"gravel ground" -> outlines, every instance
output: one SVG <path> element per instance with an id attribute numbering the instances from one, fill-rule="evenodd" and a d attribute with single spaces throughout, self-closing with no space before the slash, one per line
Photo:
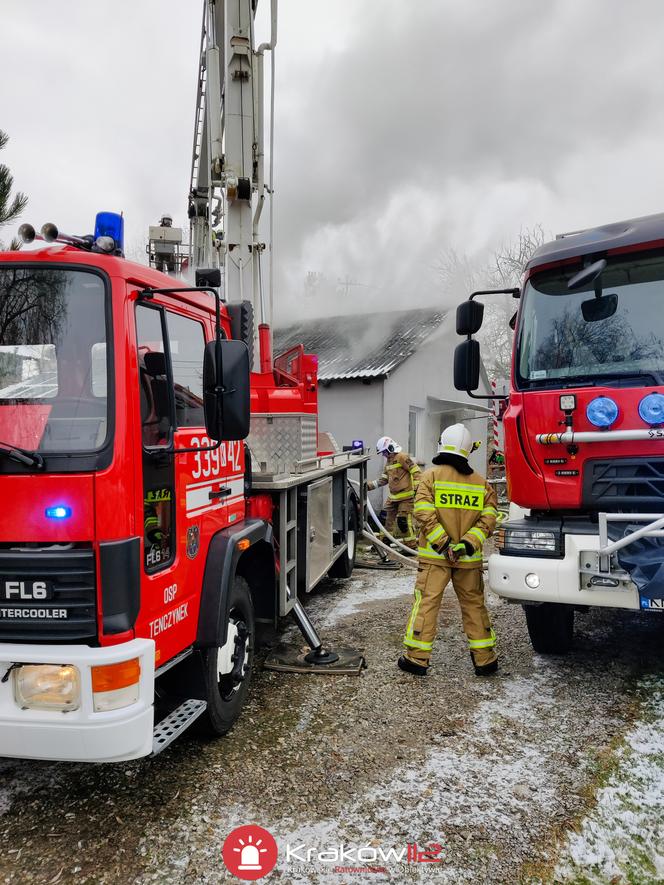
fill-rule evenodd
<path id="1" fill-rule="evenodd" d="M 663 689 L 658 677 L 664 661 L 663 626 L 656 618 L 617 612 L 595 612 L 578 617 L 575 651 L 564 659 L 544 658 L 532 653 L 520 608 L 489 599 L 500 644 L 501 668 L 496 677 L 480 681 L 473 675 L 453 592 L 447 591 L 433 671 L 422 681 L 401 673 L 395 666 L 413 584 L 411 572 L 357 571 L 351 581 L 328 583 L 308 600 L 308 610 L 329 644 L 353 645 L 365 650 L 369 668 L 358 678 L 287 675 L 257 670 L 245 714 L 229 736 L 211 744 L 187 735 L 156 759 L 103 767 L 0 760 L 0 881 L 16 883 L 97 882 L 213 883 L 231 879 L 220 857 L 224 838 L 235 826 L 256 822 L 276 837 L 281 857 L 270 879 L 287 883 L 355 882 L 382 879 L 460 883 L 534 883 L 558 880 L 585 882 L 582 869 L 557 864 L 595 806 L 596 797 L 619 764 L 625 741 L 638 725 L 641 707 Z M 392 853 L 389 862 L 376 861 L 387 872 L 341 873 L 316 855 L 340 845 Z M 444 863 L 405 863 L 406 843 L 441 843 Z M 645 869 L 640 879 L 614 878 L 611 882 L 651 882 Z M 656 798 L 650 815 L 664 819 L 662 803 Z M 296 858 L 286 863 L 286 844 L 297 851 Z M 286 637 L 297 643 L 299 634 L 288 626 Z M 346 855 L 342 866 L 364 867 Z M 297 860 L 312 848 L 313 863 Z"/>

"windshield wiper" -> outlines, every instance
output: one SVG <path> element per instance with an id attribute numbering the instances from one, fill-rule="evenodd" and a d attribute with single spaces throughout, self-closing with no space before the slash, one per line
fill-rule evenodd
<path id="1" fill-rule="evenodd" d="M 636 372 L 621 374 L 612 374 L 609 376 L 604 376 L 600 375 L 596 376 L 600 380 L 604 377 L 608 379 L 604 382 L 607 386 L 619 385 L 623 382 L 628 381 L 637 381 L 640 379 L 650 379 L 653 385 L 661 386 L 664 385 L 664 378 L 656 372 L 646 371 L 648 372 Z"/>
<path id="2" fill-rule="evenodd" d="M 39 453 L 26 450 L 0 441 L 0 453 L 4 454 L 10 459 L 28 466 L 40 469 L 44 469 L 44 459 Z"/>

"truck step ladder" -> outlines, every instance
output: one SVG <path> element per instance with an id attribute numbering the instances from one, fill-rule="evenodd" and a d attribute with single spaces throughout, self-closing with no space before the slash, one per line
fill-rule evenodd
<path id="1" fill-rule="evenodd" d="M 298 578 L 297 571 L 297 487 L 280 491 L 279 537 L 281 568 L 279 578 L 279 614 L 284 617 L 293 609 L 297 595 L 296 591 Z"/>
<path id="2" fill-rule="evenodd" d="M 153 748 L 151 756 L 155 756 L 164 750 L 206 710 L 207 705 L 205 701 L 197 699 L 188 699 L 170 713 L 153 728 Z"/>

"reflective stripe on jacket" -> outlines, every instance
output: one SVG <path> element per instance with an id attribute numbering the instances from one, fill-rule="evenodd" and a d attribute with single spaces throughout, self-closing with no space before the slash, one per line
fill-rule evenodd
<path id="1" fill-rule="evenodd" d="M 446 546 L 468 541 L 473 548 L 473 554 L 460 556 L 454 567 L 482 567 L 482 546 L 494 531 L 498 514 L 496 493 L 483 477 L 476 473 L 465 476 L 449 465 L 434 466 L 422 474 L 414 503 L 414 516 L 419 527 L 418 556 L 422 561 L 448 565 Z"/>
<path id="2" fill-rule="evenodd" d="M 388 485 L 389 493 L 388 498 L 392 501 L 401 501 L 413 498 L 417 488 L 421 473 L 420 467 L 415 462 L 408 453 L 402 452 L 387 457 L 384 470 L 375 487 Z"/>

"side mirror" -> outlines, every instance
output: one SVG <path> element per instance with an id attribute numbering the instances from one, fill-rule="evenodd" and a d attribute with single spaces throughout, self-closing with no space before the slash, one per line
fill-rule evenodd
<path id="1" fill-rule="evenodd" d="M 456 332 L 460 335 L 472 335 L 478 332 L 481 327 L 483 321 L 484 305 L 477 301 L 473 300 L 469 300 L 461 303 L 457 308 L 456 319 Z"/>
<path id="2" fill-rule="evenodd" d="M 454 354 L 454 384 L 456 389 L 467 392 L 476 390 L 479 386 L 480 366 L 480 346 L 476 340 L 470 339 L 457 345 Z"/>
<path id="3" fill-rule="evenodd" d="M 205 349 L 203 371 L 203 388 L 205 421 L 207 433 L 210 438 L 217 441 L 245 439 L 249 435 L 250 421 L 250 372 L 248 350 L 243 342 L 235 340 L 223 340 L 218 343 L 214 341 L 207 344 Z M 217 364 L 217 345 L 220 349 L 220 373 Z"/>
<path id="4" fill-rule="evenodd" d="M 618 306 L 618 296 L 615 292 L 582 302 L 581 307 L 584 321 L 588 323 L 607 319 L 615 314 Z"/>

